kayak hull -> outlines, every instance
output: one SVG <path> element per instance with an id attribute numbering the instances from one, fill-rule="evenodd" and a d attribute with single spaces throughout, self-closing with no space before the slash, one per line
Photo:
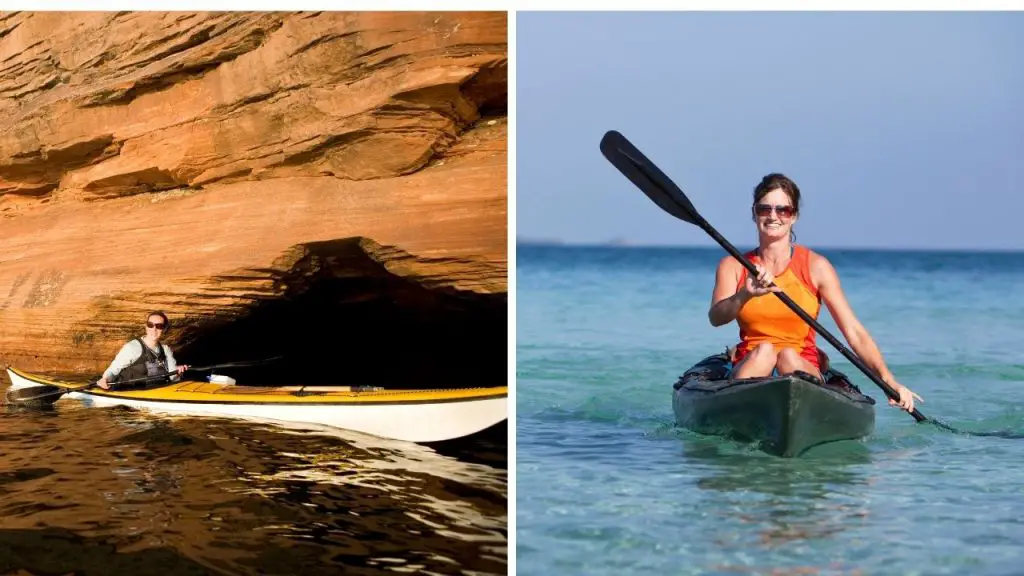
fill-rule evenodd
<path id="1" fill-rule="evenodd" d="M 841 373 L 834 370 L 825 371 L 825 385 L 811 375 L 799 375 L 731 380 L 726 377 L 728 359 L 723 355 L 715 355 L 702 360 L 677 381 L 673 394 L 673 408 L 677 425 L 701 434 L 722 436 L 748 442 L 756 442 L 763 452 L 783 457 L 798 457 L 814 446 L 837 441 L 861 439 L 873 433 L 875 422 L 874 399 L 864 395 Z"/>
<path id="2" fill-rule="evenodd" d="M 177 382 L 149 388 L 108 391 L 93 387 L 86 390 L 70 390 L 84 386 L 84 382 L 58 381 L 8 367 L 8 374 L 14 391 L 32 388 L 44 390 L 69 389 L 62 397 L 80 401 L 90 406 L 123 406 L 157 413 L 235 418 L 268 422 L 306 423 L 350 430 L 385 438 L 421 443 L 445 441 L 470 435 L 507 420 L 507 387 L 436 390 L 388 390 L 354 391 L 346 387 L 283 386 L 277 387 L 243 386 L 190 381 Z"/>

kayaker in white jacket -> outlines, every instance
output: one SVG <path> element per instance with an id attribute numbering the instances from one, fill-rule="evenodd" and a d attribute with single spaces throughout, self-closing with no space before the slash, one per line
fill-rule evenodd
<path id="1" fill-rule="evenodd" d="M 148 376 L 157 376 L 162 374 L 177 373 L 170 378 L 175 379 L 188 369 L 188 365 L 178 366 L 170 347 L 160 341 L 170 327 L 170 321 L 163 311 L 154 311 L 147 315 L 144 336 L 132 340 L 124 344 L 97 384 L 100 388 L 108 389 L 119 381 L 131 380 Z"/>

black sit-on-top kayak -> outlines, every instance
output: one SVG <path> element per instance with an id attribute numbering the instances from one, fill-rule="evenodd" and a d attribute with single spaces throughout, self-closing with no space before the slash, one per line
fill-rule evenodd
<path id="1" fill-rule="evenodd" d="M 729 359 L 725 353 L 706 357 L 688 370 L 674 385 L 673 406 L 677 425 L 702 434 L 723 436 L 742 441 L 757 442 L 761 450 L 782 457 L 797 457 L 812 447 L 829 442 L 863 438 L 873 431 L 875 419 L 874 400 L 864 394 L 843 374 L 831 368 L 824 371 L 825 384 L 810 374 L 800 373 L 778 377 L 751 378 L 739 380 L 727 379 Z"/>

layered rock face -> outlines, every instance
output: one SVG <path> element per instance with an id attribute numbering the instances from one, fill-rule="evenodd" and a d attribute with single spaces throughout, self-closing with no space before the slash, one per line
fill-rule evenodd
<path id="1" fill-rule="evenodd" d="M 250 376 L 297 382 L 375 382 L 395 386 L 494 385 L 507 379 L 507 30 L 505 13 L 36 13 L 0 13 L 0 361 L 29 370 L 96 375 L 126 340 L 140 334 L 147 311 L 163 308 L 173 321 L 167 339 L 183 363 L 208 364 L 279 355 L 286 360 Z"/>

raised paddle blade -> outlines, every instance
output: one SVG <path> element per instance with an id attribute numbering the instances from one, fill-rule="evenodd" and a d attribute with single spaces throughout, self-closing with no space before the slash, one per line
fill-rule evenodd
<path id="1" fill-rule="evenodd" d="M 615 167 L 661 208 L 670 214 L 684 221 L 703 227 L 703 219 L 679 187 L 627 139 L 619 131 L 611 130 L 606 133 L 600 143 L 601 152 Z"/>
<path id="2" fill-rule="evenodd" d="M 620 133 L 613 130 L 607 132 L 601 142 L 601 150 L 609 160 L 653 201 L 666 212 L 678 218 L 701 228 L 733 256 L 752 274 L 757 274 L 756 267 L 734 246 L 723 237 L 700 215 L 682 190 L 650 160 L 645 156 Z"/>

